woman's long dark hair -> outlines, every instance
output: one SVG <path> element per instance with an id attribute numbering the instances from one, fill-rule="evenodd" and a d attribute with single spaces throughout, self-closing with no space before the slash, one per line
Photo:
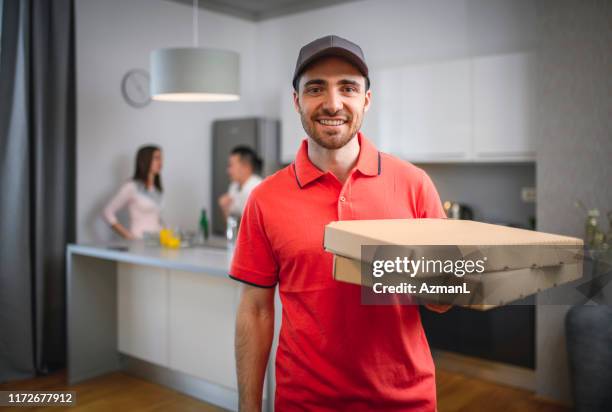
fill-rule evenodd
<path id="1" fill-rule="evenodd" d="M 155 150 L 162 152 L 160 147 L 153 145 L 141 146 L 136 154 L 135 169 L 133 180 L 142 182 L 146 187 L 149 172 Z M 154 185 L 160 193 L 163 191 L 162 187 L 160 174 L 159 173 L 154 176 Z"/>

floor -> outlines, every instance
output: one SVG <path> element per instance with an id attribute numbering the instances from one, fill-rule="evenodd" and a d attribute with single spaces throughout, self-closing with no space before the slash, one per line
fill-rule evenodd
<path id="1" fill-rule="evenodd" d="M 495 412 L 568 412 L 572 409 L 554 403 L 536 398 L 532 392 L 465 376 L 458 373 L 444 371 L 438 368 L 436 372 L 437 384 L 438 408 L 439 412 L 481 412 L 495 410 Z"/>
<path id="2" fill-rule="evenodd" d="M 83 382 L 68 388 L 65 383 L 65 371 L 50 376 L 0 385 L 0 390 L 75 390 L 77 394 L 77 403 L 75 407 L 67 408 L 46 407 L 28 408 L 29 411 L 47 412 L 57 410 L 66 410 L 72 412 L 138 411 L 143 412 L 163 411 L 216 412 L 222 409 L 202 402 L 164 387 L 119 372 L 110 374 Z M 490 411 L 493 407 L 496 412 L 567 412 L 571 409 L 537 399 L 527 391 L 466 377 L 457 373 L 437 370 L 438 412 L 473 412 Z M 14 408 L 0 407 L 0 411 L 14 411 Z"/>

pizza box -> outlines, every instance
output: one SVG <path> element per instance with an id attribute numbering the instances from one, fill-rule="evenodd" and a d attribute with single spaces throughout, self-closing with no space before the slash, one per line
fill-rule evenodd
<path id="1" fill-rule="evenodd" d="M 466 275 L 461 278 L 450 276 L 443 276 L 426 280 L 419 278 L 411 280 L 415 285 L 416 292 L 412 296 L 419 299 L 415 302 L 424 303 L 448 304 L 466 307 L 478 310 L 486 310 L 506 305 L 534 294 L 581 278 L 583 274 L 583 267 L 581 263 L 571 263 L 562 265 L 536 268 L 517 269 Z M 333 262 L 333 276 L 335 280 L 348 283 L 365 286 L 369 288 L 373 286 L 374 277 L 361 275 L 362 265 L 360 261 L 335 255 Z M 452 294 L 420 293 L 422 282 L 428 282 L 438 285 L 458 285 L 465 282 L 470 294 Z M 367 271 L 368 263 L 364 267 Z"/>
<path id="2" fill-rule="evenodd" d="M 583 273 L 583 241 L 577 238 L 472 221 L 444 219 L 392 219 L 388 220 L 357 220 L 332 222 L 325 227 L 324 248 L 334 255 L 333 278 L 339 281 L 362 285 L 371 288 L 376 282 L 388 286 L 411 283 L 417 287 L 417 291 L 412 291 L 409 295 L 423 302 L 459 305 L 482 310 L 508 304 L 534 294 L 581 278 Z M 412 277 L 391 271 L 380 279 L 372 275 L 375 264 L 401 258 L 415 261 L 432 262 L 446 262 L 475 261 L 480 263 L 478 272 L 460 273 L 455 266 L 450 272 L 440 270 L 441 266 L 432 266 L 438 270 L 418 272 Z M 451 292 L 441 293 L 432 292 L 426 288 L 422 294 L 420 287 L 424 284 Z M 470 293 L 454 293 L 452 286 L 461 286 Z"/>
<path id="3" fill-rule="evenodd" d="M 400 256 L 415 258 L 470 258 L 486 257 L 484 264 L 484 272 L 494 272 L 504 270 L 554 266 L 566 263 L 578 263 L 582 261 L 583 240 L 577 238 L 467 220 L 439 219 L 389 219 L 385 220 L 352 220 L 331 222 L 325 227 L 324 240 L 324 249 L 333 254 L 361 261 L 371 262 L 377 258 Z"/>

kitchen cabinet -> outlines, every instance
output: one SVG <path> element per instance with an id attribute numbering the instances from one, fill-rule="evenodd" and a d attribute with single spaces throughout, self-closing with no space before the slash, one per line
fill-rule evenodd
<path id="1" fill-rule="evenodd" d="M 500 162 L 531 161 L 535 160 L 534 105 L 534 62 L 531 53 L 514 53 L 422 64 L 416 64 L 376 70 L 378 82 L 373 82 L 373 112 L 366 115 L 371 117 L 369 134 L 382 150 L 414 162 Z"/>
<path id="2" fill-rule="evenodd" d="M 397 154 L 403 151 L 409 139 L 405 139 L 404 115 L 405 111 L 403 106 L 404 102 L 402 94 L 403 86 L 405 81 L 402 69 L 393 68 L 380 72 L 378 79 L 377 87 L 373 91 L 372 106 L 380 108 L 376 114 L 371 113 L 366 115 L 377 116 L 378 129 L 372 137 L 377 143 L 380 150 Z"/>
<path id="3" fill-rule="evenodd" d="M 120 352 L 203 379 L 233 390 L 237 390 L 235 368 L 227 366 L 234 364 L 234 335 L 235 319 L 239 296 L 236 282 L 226 278 L 204 277 L 199 273 L 162 269 L 154 267 L 121 263 L 118 267 L 118 348 Z"/>
<path id="4" fill-rule="evenodd" d="M 238 410 L 238 397 L 234 351 L 235 320 L 240 296 L 241 284 L 227 277 L 234 249 L 225 247 L 208 247 L 169 249 L 147 246 L 139 241 L 123 246 L 68 245 L 67 250 L 67 380 L 70 385 L 112 372 L 122 371 L 176 390 L 228 410 Z M 275 298 L 275 338 L 271 349 L 272 355 L 267 367 L 261 410 L 271 410 L 275 385 L 274 374 L 274 358 L 277 346 L 282 307 L 277 294 Z"/>
<path id="5" fill-rule="evenodd" d="M 237 390 L 237 380 L 234 366 L 234 329 L 239 297 L 239 288 L 235 281 L 226 278 L 214 277 L 203 277 L 201 274 L 175 270 L 171 270 L 169 293 L 169 364 L 172 369 L 181 371 L 233 390 Z"/>
<path id="6" fill-rule="evenodd" d="M 168 285 L 168 275 L 166 270 L 158 268 L 124 263 L 120 263 L 118 267 L 117 293 L 118 313 L 118 351 L 162 366 L 168 366 L 168 329 L 167 325 L 168 313 L 167 297 Z"/>
<path id="7" fill-rule="evenodd" d="M 474 158 L 481 160 L 511 159 L 524 160 L 531 160 L 535 159 L 534 124 L 534 63 L 532 55 L 528 53 L 517 53 L 513 54 L 473 58 L 473 92 Z"/>
<path id="8" fill-rule="evenodd" d="M 365 136 L 374 141 L 378 144 L 377 137 L 378 137 L 379 123 L 380 111 L 379 113 L 378 99 L 381 97 L 377 95 L 374 96 L 369 108 L 363 117 L 361 131 Z M 370 73 L 370 80 L 372 84 L 379 84 L 380 80 L 379 76 L 375 73 Z"/>
<path id="9" fill-rule="evenodd" d="M 285 91 L 281 97 L 281 163 L 286 164 L 293 161 L 301 142 L 306 136 L 306 134 L 301 123 L 300 116 L 295 110 L 293 102 L 293 87 L 289 87 L 283 90 Z"/>
<path id="10" fill-rule="evenodd" d="M 384 151 L 414 162 L 518 162 L 535 160 L 535 128 L 534 124 L 535 102 L 534 92 L 535 66 L 532 52 L 516 53 L 477 57 L 372 70 L 372 107 L 365 115 L 362 130 Z M 282 97 L 282 139 L 281 150 L 283 163 L 291 162 L 305 134 L 299 116 L 293 108 L 292 88 L 288 88 Z"/>
<path id="11" fill-rule="evenodd" d="M 423 325 L 429 344 L 433 349 L 446 351 L 529 369 L 535 369 L 535 297 L 531 296 L 520 302 L 515 302 L 511 305 L 496 308 L 482 312 L 459 307 L 455 307 L 443 314 L 437 314 L 421 307 L 421 317 Z"/>
<path id="12" fill-rule="evenodd" d="M 379 147 L 383 150 L 413 161 L 436 160 L 460 160 L 469 158 L 471 141 L 470 102 L 470 63 L 467 59 L 449 62 L 412 65 L 383 71 L 380 77 L 379 96 Z"/>

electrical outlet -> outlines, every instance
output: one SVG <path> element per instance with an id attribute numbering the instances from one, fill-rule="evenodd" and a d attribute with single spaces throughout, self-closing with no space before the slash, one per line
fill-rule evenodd
<path id="1" fill-rule="evenodd" d="M 532 187 L 525 187 L 521 188 L 521 200 L 526 203 L 534 203 L 536 200 L 536 188 Z"/>

